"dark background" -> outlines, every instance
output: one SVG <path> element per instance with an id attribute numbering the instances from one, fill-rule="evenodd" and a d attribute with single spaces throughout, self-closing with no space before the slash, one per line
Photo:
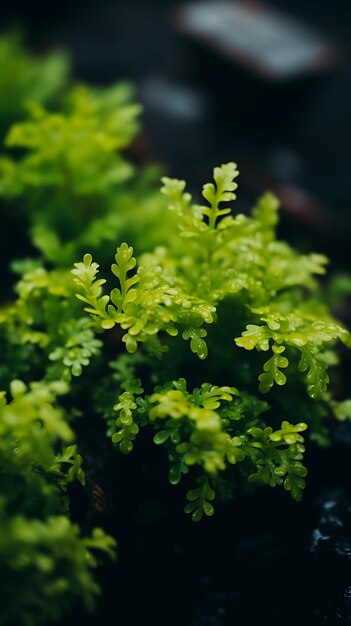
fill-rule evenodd
<path id="1" fill-rule="evenodd" d="M 74 78 L 99 85 L 123 79 L 133 80 L 144 107 L 143 136 L 134 148 L 141 161 L 159 161 L 169 174 L 188 179 L 193 188 L 209 179 L 212 165 L 235 159 L 241 168 L 238 204 L 245 211 L 258 194 L 268 188 L 278 191 L 283 203 L 281 233 L 301 247 L 327 253 L 333 260 L 332 268 L 350 269 L 350 208 L 351 72 L 349 49 L 351 7 L 348 1 L 277 0 L 270 3 L 322 32 L 339 49 L 339 62 L 329 74 L 279 93 L 253 75 L 248 77 L 240 66 L 228 63 L 210 50 L 180 36 L 172 16 L 178 2 L 60 0 L 0 0 L 0 30 L 15 24 L 23 25 L 31 48 L 40 52 L 62 46 L 72 55 Z M 94 480 L 100 482 L 111 500 L 103 522 L 98 518 L 87 523 L 102 524 L 119 538 L 119 565 L 109 566 L 101 573 L 104 592 L 95 617 L 88 618 L 77 613 L 65 625 L 82 621 L 88 626 L 100 624 L 183 626 L 248 626 L 255 624 L 315 626 L 351 623 L 351 515 L 348 465 L 351 451 L 351 434 L 342 424 L 333 435 L 333 453 L 313 451 L 307 463 L 312 469 L 304 502 L 298 506 L 283 493 L 267 490 L 257 492 L 256 496 L 244 495 L 218 509 L 214 518 L 195 525 L 182 513 L 183 495 L 166 486 L 166 468 L 155 469 L 147 460 L 153 449 L 136 450 L 136 458 L 120 460 L 117 468 L 116 455 L 104 458 L 106 437 L 101 431 L 101 460 L 94 459 Z M 77 493 L 73 513 L 79 518 L 87 502 Z M 249 83 L 251 96 L 246 102 L 238 97 Z M 89 460 L 89 449 L 83 456 Z"/>

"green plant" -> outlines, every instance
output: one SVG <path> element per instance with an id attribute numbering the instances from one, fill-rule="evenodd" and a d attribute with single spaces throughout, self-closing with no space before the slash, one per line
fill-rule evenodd
<path id="1" fill-rule="evenodd" d="M 101 530 L 95 529 L 90 537 L 82 537 L 79 528 L 69 520 L 68 484 L 77 480 L 84 485 L 85 477 L 82 467 L 82 459 L 75 444 L 64 447 L 61 452 L 57 452 L 57 443 L 72 443 L 73 433 L 57 403 L 59 396 L 68 392 L 68 386 L 60 381 L 33 383 L 28 387 L 21 380 L 13 380 L 10 386 L 11 400 L 7 401 L 6 394 L 2 392 L 0 398 L 0 538 L 0 569 L 2 584 L 1 594 L 3 611 L 1 623 L 34 625 L 47 623 L 47 619 L 56 619 L 65 614 L 73 602 L 82 601 L 88 609 L 94 605 L 94 598 L 99 590 L 91 571 L 98 563 L 95 552 L 114 555 L 115 541 Z"/>
<path id="2" fill-rule="evenodd" d="M 70 271 L 71 262 L 88 246 L 99 255 L 108 254 L 116 239 L 128 235 L 141 250 L 164 238 L 162 221 L 157 218 L 165 207 L 154 186 L 156 168 L 139 169 L 128 159 L 126 151 L 139 129 L 140 106 L 132 101 L 133 90 L 127 83 L 101 90 L 81 86 L 67 87 L 68 64 L 65 56 L 56 54 L 41 60 L 34 59 L 24 49 L 15 34 L 0 41 L 0 84 L 8 95 L 0 107 L 0 129 L 5 138 L 3 155 L 0 159 L 0 206 L 4 226 L 0 238 L 3 257 L 13 261 L 12 268 L 20 277 L 15 287 L 16 298 L 3 300 L 0 312 L 0 389 L 11 396 L 13 390 L 23 389 L 23 394 L 4 408 L 1 419 L 12 423 L 14 411 L 19 424 L 12 424 L 14 432 L 4 431 L 0 470 L 3 475 L 1 499 L 1 530 L 5 540 L 0 546 L 1 574 L 10 584 L 3 589 L 3 622 L 7 624 L 37 624 L 66 615 L 73 603 L 81 602 L 90 609 L 99 589 L 91 570 L 98 563 L 92 551 L 113 553 L 114 540 L 100 531 L 92 530 L 91 539 L 70 521 L 70 501 L 67 485 L 73 481 L 85 482 L 83 464 L 71 425 L 82 413 L 79 398 L 89 396 L 90 382 L 81 376 L 90 361 L 101 354 L 102 343 L 86 325 L 88 317 L 81 316 Z M 9 214 L 16 225 L 16 235 L 37 248 L 41 257 L 14 261 L 7 233 L 7 222 Z M 57 395 L 60 386 L 66 390 L 62 404 Z M 14 598 L 18 588 L 23 590 L 20 603 Z M 138 212 L 143 212 L 144 221 L 139 225 Z"/>
<path id="3" fill-rule="evenodd" d="M 55 99 L 67 82 L 69 63 L 67 56 L 62 53 L 55 53 L 41 58 L 30 55 L 23 43 L 23 38 L 19 32 L 13 32 L 0 38 L 0 91 L 3 96 L 0 102 L 0 138 L 2 139 L 8 128 L 12 123 L 24 117 L 26 107 L 30 102 L 49 103 Z"/>
<path id="4" fill-rule="evenodd" d="M 0 40 L 0 58 L 11 59 L 13 96 L 0 104 L 0 128 L 8 130 L 0 163 L 0 201 L 4 224 L 9 214 L 30 245 L 33 257 L 12 261 L 11 268 L 18 276 L 13 297 L 3 297 L 0 314 L 0 557 L 2 624 L 32 626 L 65 617 L 78 601 L 90 608 L 99 589 L 92 572 L 102 554 L 115 555 L 115 541 L 101 530 L 89 528 L 87 534 L 70 519 L 70 484 L 86 484 L 80 438 L 73 433 L 84 431 L 85 419 L 106 420 L 108 436 L 117 450 L 127 455 L 150 437 L 169 461 L 169 483 L 186 482 L 186 511 L 194 521 L 213 514 L 216 500 L 233 498 L 239 490 L 253 490 L 257 485 L 282 486 L 296 500 L 301 499 L 307 471 L 303 463 L 304 434 L 321 445 L 328 445 L 328 418 L 333 412 L 339 420 L 351 418 L 350 401 L 333 398 L 333 374 L 338 364 L 337 341 L 351 345 L 349 332 L 333 317 L 330 305 L 350 289 L 349 281 L 343 277 L 324 287 L 317 278 L 325 273 L 326 257 L 317 254 L 305 255 L 277 239 L 278 201 L 272 194 L 264 194 L 250 216 L 234 214 L 227 203 L 235 200 L 237 166 L 230 162 L 214 169 L 214 182 L 203 185 L 203 204 L 194 204 L 182 181 L 163 178 L 162 195 L 154 188 L 155 168 L 139 168 L 131 161 L 131 144 L 139 128 L 140 107 L 133 102 L 133 90 L 125 84 L 99 90 L 83 86 L 65 87 L 66 59 L 58 55 L 39 62 L 25 55 L 16 39 Z M 104 267 L 116 253 L 108 279 L 100 278 L 98 260 Z M 8 84 L 7 66 L 0 64 L 0 86 Z M 8 249 L 5 227 L 0 247 Z"/>
<path id="5" fill-rule="evenodd" d="M 278 202 L 270 193 L 262 197 L 250 217 L 231 214 L 231 209 L 222 205 L 235 199 L 237 168 L 233 162 L 214 168 L 214 183 L 204 184 L 203 195 L 208 205 L 193 204 L 183 181 L 164 178 L 162 192 L 171 199 L 170 208 L 177 217 L 178 231 L 170 232 L 168 245 L 142 255 L 138 266 L 131 247 L 124 243 L 119 246 L 111 269 L 118 282 L 108 293 L 104 291 L 105 279 L 98 278 L 99 266 L 88 253 L 72 272 L 78 288 L 77 296 L 92 319 L 87 326 L 99 333 L 119 326 L 129 357 L 117 356 L 112 365 L 117 372 L 112 377 L 120 386 L 121 392 L 113 409 L 117 414 L 103 410 L 109 421 L 109 433 L 123 453 L 129 453 L 141 429 L 150 428 L 155 431 L 154 442 L 166 448 L 170 462 L 170 481 L 174 484 L 195 465 L 201 486 L 189 492 L 186 510 L 197 520 L 213 513 L 212 501 L 217 487 L 227 482 L 227 489 L 246 480 L 249 484 L 282 485 L 296 500 L 301 498 L 307 471 L 302 464 L 304 441 L 301 434 L 308 426 L 312 437 L 324 443 L 326 436 L 322 420 L 332 410 L 339 418 L 350 403 L 337 404 L 328 388 L 330 367 L 338 363 L 334 345 L 339 340 L 351 348 L 350 334 L 333 316 L 323 300 L 323 291 L 314 276 L 325 273 L 326 257 L 317 254 L 303 255 L 284 242 L 277 241 L 275 233 Z M 260 415 L 269 409 L 268 424 Z M 190 353 L 181 340 L 190 341 Z M 177 381 L 177 373 L 184 373 L 184 378 Z M 268 405 L 260 394 L 268 394 Z M 135 360 L 136 350 L 141 350 L 141 356 Z M 116 342 L 116 354 L 122 347 Z M 196 365 L 196 357 L 205 363 Z"/>
<path id="6" fill-rule="evenodd" d="M 139 170 L 126 158 L 124 151 L 131 143 L 139 129 L 138 118 L 141 108 L 132 101 L 133 90 L 130 85 L 122 83 L 103 90 L 92 89 L 82 85 L 73 87 L 65 96 L 62 110 L 53 112 L 36 103 L 30 105 L 27 119 L 12 126 L 5 139 L 7 153 L 0 158 L 0 197 L 4 198 L 13 211 L 26 220 L 33 244 L 38 248 L 46 260 L 57 266 L 68 267 L 86 246 L 103 253 L 104 247 L 127 233 L 142 250 L 144 237 L 156 243 L 163 240 L 162 227 L 157 225 L 157 219 L 165 204 L 153 188 L 154 168 Z M 137 219 L 140 212 L 144 213 L 142 229 Z"/>

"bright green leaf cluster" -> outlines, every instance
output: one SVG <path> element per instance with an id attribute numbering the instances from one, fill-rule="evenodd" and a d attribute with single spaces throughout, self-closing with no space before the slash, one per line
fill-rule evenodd
<path id="1" fill-rule="evenodd" d="M 117 249 L 116 262 L 111 268 L 118 281 L 118 286 L 111 291 L 109 295 L 103 293 L 102 288 L 106 279 L 96 279 L 99 266 L 92 259 L 91 255 L 87 254 L 81 263 L 76 263 L 73 272 L 75 281 L 82 293 L 78 293 L 77 297 L 89 306 L 84 309 L 91 315 L 94 328 L 111 329 L 117 324 L 127 331 L 123 337 L 127 350 L 133 353 L 137 348 L 138 342 L 143 342 L 160 331 L 164 331 L 171 336 L 177 336 L 180 329 L 184 340 L 190 339 L 190 349 L 202 359 L 207 357 L 207 349 L 203 338 L 207 333 L 202 327 L 204 323 L 213 323 L 214 306 L 185 291 L 186 287 L 183 280 L 172 272 L 163 271 L 146 255 L 144 264 L 131 277 L 128 273 L 133 270 L 136 264 L 132 248 L 124 243 Z"/>
<path id="2" fill-rule="evenodd" d="M 149 380 L 142 383 L 136 393 L 128 386 L 133 378 L 130 370 L 114 378 L 123 390 L 114 406 L 119 415 L 113 419 L 112 408 L 102 411 L 109 421 L 109 433 L 124 453 L 130 452 L 141 429 L 151 425 L 155 430 L 154 443 L 167 448 L 170 464 L 170 482 L 176 485 L 192 466 L 197 466 L 202 486 L 193 491 L 187 509 L 198 520 L 206 510 L 212 511 L 211 497 L 206 499 L 206 489 L 211 495 L 216 481 L 233 480 L 230 466 L 239 463 L 248 484 L 282 485 L 298 501 L 301 497 L 307 471 L 302 463 L 304 448 L 301 433 L 308 426 L 303 422 L 294 423 L 303 417 L 310 423 L 311 437 L 324 443 L 326 435 L 321 420 L 331 409 L 342 415 L 347 413 L 347 404 L 341 404 L 338 410 L 327 390 L 330 379 L 329 368 L 338 362 L 334 347 L 339 339 L 347 346 L 351 345 L 349 332 L 331 315 L 315 276 L 325 272 L 326 258 L 319 254 L 304 255 L 276 238 L 278 200 L 271 194 L 264 195 L 254 209 L 251 217 L 240 214 L 233 216 L 223 204 L 235 199 L 237 168 L 233 162 L 214 168 L 214 182 L 204 185 L 203 194 L 209 205 L 205 207 L 193 204 L 184 182 L 163 177 L 162 193 L 171 198 L 170 210 L 177 218 L 178 232 L 170 231 L 168 245 L 143 254 L 138 265 L 132 247 L 124 243 L 119 246 L 111 269 L 118 283 L 108 292 L 104 291 L 106 280 L 98 276 L 99 266 L 88 253 L 73 269 L 77 293 L 91 319 L 88 326 L 99 332 L 119 327 L 130 358 L 120 356 L 115 360 L 129 358 L 136 377 L 140 378 L 143 359 L 149 371 Z M 205 364 L 202 370 L 226 378 L 228 387 L 202 385 L 189 394 L 184 378 L 173 384 L 167 376 L 184 367 L 188 372 L 192 357 L 183 349 L 181 339 L 190 340 L 190 348 Z M 255 411 L 260 401 L 242 392 L 239 400 L 233 397 L 233 382 L 242 388 L 249 382 L 251 393 L 258 387 L 258 392 L 271 394 L 274 427 L 266 425 Z M 164 349 L 152 360 L 150 347 L 156 337 Z M 157 379 L 163 384 L 152 393 L 142 396 L 144 388 Z M 133 360 L 139 344 L 143 346 L 140 360 Z M 220 343 L 223 332 L 227 336 L 226 343 Z M 216 367 L 211 358 L 223 360 Z M 238 410 L 245 399 L 246 411 Z M 286 395 L 276 389 L 287 387 Z M 269 351 L 268 359 L 260 358 Z M 249 356 L 257 351 L 257 359 Z M 209 393 L 206 403 L 201 399 Z"/>
<path id="3" fill-rule="evenodd" d="M 233 329 L 236 345 L 247 350 L 272 351 L 272 356 L 264 363 L 263 372 L 259 375 L 260 391 L 266 393 L 274 384 L 285 385 L 289 371 L 289 357 L 299 354 L 299 372 L 306 372 L 306 389 L 311 398 L 321 398 L 329 383 L 328 366 L 322 354 L 339 340 L 351 346 L 350 333 L 331 317 L 327 307 L 318 299 L 313 297 L 317 287 L 313 274 L 324 273 L 325 258 L 320 255 L 301 255 L 286 244 L 276 241 L 274 236 L 277 202 L 273 196 L 267 195 L 260 201 L 251 219 L 240 214 L 234 217 L 227 215 L 229 209 L 219 208 L 221 202 L 233 199 L 237 172 L 235 164 L 230 163 L 214 170 L 214 184 L 205 185 L 205 196 L 211 207 L 205 208 L 190 205 L 191 196 L 184 191 L 184 182 L 165 179 L 162 191 L 172 199 L 171 210 L 176 212 L 179 221 L 180 235 L 194 240 L 184 246 L 181 239 L 171 235 L 169 250 L 159 249 L 142 256 L 137 272 L 130 275 L 136 264 L 131 247 L 124 243 L 117 249 L 116 260 L 112 270 L 118 280 L 118 286 L 108 294 L 103 294 L 104 279 L 96 279 L 99 266 L 86 254 L 82 263 L 76 263 L 73 273 L 80 292 L 77 297 L 89 305 L 85 310 L 91 315 L 95 328 L 108 329 L 118 324 L 125 332 L 123 339 L 129 352 L 134 352 L 139 342 L 144 342 L 151 335 L 164 331 L 173 337 L 181 333 L 184 340 L 190 339 L 190 349 L 202 359 L 207 357 L 208 351 L 205 339 L 208 331 L 204 326 L 216 322 L 216 313 L 224 300 L 231 299 L 233 308 L 239 303 L 245 306 L 246 329 Z M 241 335 L 235 337 L 235 330 L 241 331 Z"/>
<path id="4" fill-rule="evenodd" d="M 55 53 L 41 58 L 30 55 L 23 45 L 22 37 L 16 31 L 0 38 L 0 92 L 2 96 L 0 100 L 0 135 L 1 139 L 10 125 L 25 116 L 25 106 L 31 102 L 44 103 L 52 101 L 61 91 L 67 80 L 69 66 L 67 56 L 62 53 Z"/>
<path id="5" fill-rule="evenodd" d="M 57 619 L 67 611 L 73 601 L 79 599 L 90 609 L 99 590 L 90 570 L 97 565 L 95 550 L 114 554 L 114 541 L 99 530 L 95 530 L 91 537 L 82 538 L 78 528 L 67 518 L 68 504 L 66 493 L 67 485 L 75 480 L 85 483 L 82 459 L 75 444 L 64 447 L 61 453 L 57 453 L 57 446 L 72 441 L 73 434 L 57 401 L 59 396 L 68 392 L 67 384 L 60 381 L 33 383 L 28 387 L 19 379 L 11 382 L 11 397 L 8 402 L 5 392 L 0 393 L 0 472 L 1 476 L 0 499 L 0 568 L 2 584 L 3 624 L 21 623 L 30 625 L 46 623 L 47 619 Z"/>
<path id="6" fill-rule="evenodd" d="M 327 310 L 322 308 L 319 303 L 310 302 L 286 314 L 282 314 L 279 306 L 270 305 L 259 309 L 251 309 L 265 324 L 261 326 L 250 323 L 240 337 L 235 340 L 237 345 L 248 350 L 257 349 L 261 351 L 267 351 L 271 348 L 274 355 L 263 365 L 264 373 L 259 376 L 261 392 L 267 392 L 275 384 L 284 385 L 286 381 L 286 375 L 280 370 L 289 366 L 289 360 L 282 355 L 288 347 L 300 353 L 299 371 L 306 372 L 307 391 L 312 398 L 320 398 L 327 389 L 329 378 L 327 371 L 328 363 L 322 358 L 325 351 L 325 344 L 333 345 L 338 338 L 347 346 L 351 346 L 350 335 L 348 331 L 329 317 Z"/>
<path id="7" fill-rule="evenodd" d="M 304 423 L 293 425 L 284 420 L 278 430 L 266 426 L 259 417 L 267 406 L 246 394 L 240 394 L 236 388 L 214 386 L 207 383 L 189 393 L 184 378 L 154 389 L 151 395 L 142 396 L 143 389 L 137 386 L 136 393 L 123 392 L 113 410 L 119 411 L 111 441 L 119 444 L 122 452 L 129 453 L 140 428 L 152 427 L 155 432 L 153 439 L 155 444 L 166 448 L 170 464 L 169 479 L 172 484 L 178 484 L 183 474 L 187 474 L 191 468 L 198 468 L 200 487 L 190 491 L 188 495 L 189 502 L 185 511 L 191 513 L 195 522 L 201 519 L 203 512 L 207 515 L 213 515 L 213 505 L 208 502 L 215 498 L 215 485 L 227 475 L 231 475 L 230 467 L 240 463 L 240 475 L 250 483 L 262 484 L 271 486 L 282 485 L 297 500 L 301 499 L 307 471 L 301 462 L 304 450 L 302 433 L 308 426 Z"/>
<path id="8" fill-rule="evenodd" d="M 18 297 L 15 303 L 0 311 L 0 337 L 5 349 L 12 352 L 31 349 L 41 366 L 37 375 L 51 380 L 62 378 L 69 382 L 72 376 L 80 376 L 83 368 L 88 365 L 92 357 L 100 352 L 102 342 L 95 337 L 92 331 L 85 328 L 87 319 L 79 317 L 78 309 L 73 300 L 73 284 L 68 272 L 61 270 L 49 272 L 41 266 L 26 272 L 16 287 Z M 6 384 L 11 376 L 11 371 L 4 372 L 2 384 Z"/>
<path id="9" fill-rule="evenodd" d="M 155 229 L 155 219 L 164 207 L 163 199 L 153 190 L 154 172 L 152 168 L 138 172 L 123 152 L 133 139 L 139 128 L 138 118 L 141 108 L 132 101 L 133 89 L 127 84 L 119 84 L 103 90 L 94 90 L 84 86 L 73 87 L 64 99 L 63 110 L 53 112 L 34 101 L 29 108 L 28 119 L 13 125 L 5 139 L 7 153 L 0 157 L 0 198 L 5 199 L 11 210 L 27 220 L 33 242 L 47 260 L 57 265 L 68 267 L 86 246 L 101 253 L 106 244 L 121 238 L 127 230 L 142 250 L 146 227 L 149 239 L 164 238 L 162 221 Z M 139 226 L 137 216 L 140 210 L 145 212 L 144 224 Z"/>
<path id="10" fill-rule="evenodd" d="M 66 516 L 50 516 L 44 521 L 37 519 L 28 519 L 20 515 L 9 515 L 0 498 L 0 572 L 2 583 L 2 624 L 22 624 L 26 626 L 39 626 L 59 619 L 67 614 L 72 604 L 79 599 L 87 609 L 91 609 L 99 589 L 90 571 L 97 566 L 98 561 L 95 553 L 105 553 L 111 557 L 114 555 L 114 541 L 97 528 L 90 536 L 82 538 L 77 525 L 72 524 Z"/>

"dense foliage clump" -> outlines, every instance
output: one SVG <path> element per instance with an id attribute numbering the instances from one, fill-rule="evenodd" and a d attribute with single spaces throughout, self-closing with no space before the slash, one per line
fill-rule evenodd
<path id="1" fill-rule="evenodd" d="M 11 124 L 18 121 L 25 116 L 26 106 L 30 101 L 50 105 L 58 99 L 67 82 L 69 70 L 69 58 L 62 52 L 56 52 L 45 56 L 37 57 L 29 55 L 23 43 L 23 38 L 19 32 L 15 31 L 0 39 L 0 92 L 2 96 L 0 102 L 0 137 L 3 138 Z"/>
<path id="2" fill-rule="evenodd" d="M 349 332 L 335 320 L 322 300 L 322 293 L 314 276 L 325 273 L 326 259 L 321 254 L 302 255 L 285 243 L 276 240 L 278 201 L 269 193 L 261 198 L 250 217 L 231 214 L 231 209 L 222 204 L 235 200 L 237 169 L 233 162 L 214 168 L 214 182 L 204 185 L 203 195 L 208 205 L 194 205 L 183 181 L 164 178 L 162 192 L 170 197 L 170 210 L 177 215 L 178 229 L 170 233 L 168 245 L 142 255 L 137 271 L 132 248 L 123 242 L 117 249 L 112 271 L 118 282 L 110 292 L 104 293 L 105 279 L 98 278 L 99 266 L 88 253 L 73 271 L 79 297 L 91 319 L 88 327 L 100 332 L 119 326 L 129 357 L 117 357 L 113 364 L 122 391 L 115 406 L 116 418 L 108 417 L 111 437 L 124 453 L 130 452 L 141 427 L 155 429 L 154 443 L 166 446 L 170 462 L 170 481 L 174 484 L 195 465 L 201 488 L 189 491 L 186 509 L 197 520 L 204 513 L 211 516 L 216 485 L 227 494 L 236 483 L 247 480 L 249 484 L 283 485 L 297 501 L 301 497 L 307 471 L 303 464 L 304 440 L 300 433 L 310 427 L 311 435 L 320 439 L 324 436 L 322 418 L 332 410 L 340 413 L 349 403 L 336 404 L 328 390 L 330 366 L 338 362 L 334 347 L 339 339 L 347 346 L 351 345 Z M 195 356 L 205 363 L 196 368 Z M 184 342 L 190 342 L 190 353 Z"/>
<path id="3" fill-rule="evenodd" d="M 0 309 L 0 474 L 0 566 L 4 623 L 30 626 L 63 616 L 78 599 L 89 609 L 98 590 L 92 572 L 101 554 L 113 556 L 115 540 L 97 528 L 84 532 L 71 520 L 69 484 L 86 482 L 80 439 L 74 434 L 87 416 L 96 422 L 105 420 L 111 448 L 126 455 L 150 436 L 156 445 L 154 464 L 163 453 L 169 461 L 169 482 L 175 486 L 183 479 L 186 485 L 185 511 L 196 521 L 213 514 L 216 500 L 232 498 L 238 490 L 281 485 L 296 501 L 301 499 L 307 473 L 303 460 L 306 436 L 324 445 L 328 440 L 328 417 L 350 418 L 350 401 L 333 398 L 332 376 L 338 361 L 337 343 L 351 347 L 349 332 L 332 316 L 326 290 L 317 279 L 324 273 L 327 260 L 322 254 L 303 254 L 276 237 L 279 201 L 270 193 L 263 195 L 249 216 L 234 211 L 237 171 L 235 162 L 214 167 L 213 182 L 203 185 L 201 204 L 195 204 L 183 181 L 163 177 L 161 193 L 154 186 L 155 169 L 135 166 L 127 152 L 139 128 L 140 107 L 134 103 L 129 85 L 118 85 L 102 90 L 64 84 L 63 62 L 56 62 L 50 90 L 45 75 L 45 63 L 27 57 L 12 39 L 0 43 L 0 55 L 9 50 L 26 87 L 15 87 L 18 120 L 7 132 L 0 161 L 0 199 L 3 223 L 13 219 L 29 254 L 23 259 L 15 259 L 4 228 L 0 234 L 3 253 L 18 277 L 12 297 L 4 298 Z M 34 90 L 34 74 L 48 89 Z M 7 78 L 0 64 L 0 86 Z M 58 87 L 61 93 L 55 106 L 53 96 Z M 0 108 L 1 124 L 9 121 Z"/>

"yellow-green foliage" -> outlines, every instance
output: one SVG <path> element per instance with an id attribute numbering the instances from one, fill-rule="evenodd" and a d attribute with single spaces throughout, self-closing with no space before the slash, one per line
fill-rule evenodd
<path id="1" fill-rule="evenodd" d="M 53 100 L 63 88 L 67 80 L 69 67 L 68 57 L 63 53 L 54 53 L 41 58 L 30 55 L 24 46 L 21 35 L 17 31 L 0 38 L 0 137 L 2 138 L 10 125 L 24 117 L 26 107 L 30 102 L 47 103 Z"/>
<path id="2" fill-rule="evenodd" d="M 88 609 L 93 606 L 95 597 L 99 590 L 90 571 L 98 564 L 94 552 L 105 552 L 113 556 L 115 541 L 96 528 L 90 537 L 82 537 L 78 526 L 72 524 L 67 516 L 68 511 L 67 484 L 78 479 L 84 485 L 85 477 L 82 468 L 82 460 L 75 445 L 65 446 L 60 453 L 56 446 L 73 441 L 73 433 L 65 418 L 64 411 L 57 406 L 57 396 L 68 392 L 68 386 L 60 381 L 33 383 L 28 387 L 21 380 L 13 380 L 10 386 L 11 398 L 7 400 L 5 392 L 0 392 L 0 562 L 2 610 L 2 624 L 24 624 L 30 626 L 47 623 L 48 619 L 56 619 L 65 614 L 73 601 L 82 601 Z"/>
<path id="3" fill-rule="evenodd" d="M 238 347 L 251 351 L 271 352 L 259 377 L 260 391 L 267 392 L 274 384 L 285 385 L 290 356 L 293 360 L 299 358 L 298 369 L 306 373 L 307 391 L 312 398 L 320 398 L 327 389 L 329 378 L 327 372 L 328 360 L 323 357 L 325 349 L 339 340 L 351 347 L 350 333 L 333 319 L 328 309 L 318 298 L 317 284 L 314 276 L 325 272 L 326 258 L 318 254 L 302 255 L 287 244 L 276 240 L 274 229 L 278 204 L 275 198 L 268 194 L 262 198 L 250 218 L 240 214 L 232 216 L 229 208 L 221 209 L 218 204 L 234 199 L 234 179 L 237 175 L 236 164 L 230 163 L 214 169 L 215 184 L 204 185 L 203 195 L 210 203 L 209 208 L 190 204 L 190 195 L 184 192 L 184 182 L 165 179 L 162 191 L 173 199 L 170 208 L 178 215 L 180 236 L 170 234 L 170 246 L 141 257 L 139 269 L 130 275 L 136 265 L 132 249 L 124 243 L 118 247 L 112 271 L 117 278 L 117 286 L 109 294 L 103 294 L 104 279 L 97 279 L 98 266 L 87 253 L 82 263 L 77 263 L 73 272 L 80 291 L 77 297 L 87 304 L 84 310 L 91 315 L 93 326 L 106 330 L 118 323 L 125 332 L 123 339 L 130 353 L 151 335 L 164 331 L 173 336 L 180 334 L 185 339 L 191 339 L 190 348 L 202 359 L 207 358 L 206 334 L 208 325 L 215 323 L 222 300 L 230 300 L 233 308 L 244 304 L 246 318 L 238 337 L 233 327 L 233 339 Z M 233 360 L 238 354 L 233 348 Z"/>
<path id="4" fill-rule="evenodd" d="M 321 444 L 328 443 L 327 416 L 350 419 L 350 400 L 333 398 L 332 374 L 338 363 L 337 342 L 350 346 L 350 334 L 333 316 L 329 304 L 350 287 L 345 281 L 323 289 L 317 278 L 325 273 L 326 257 L 318 254 L 304 255 L 276 237 L 279 201 L 270 193 L 263 195 L 249 216 L 233 212 L 238 172 L 235 162 L 214 168 L 213 182 L 203 185 L 201 204 L 194 203 L 184 181 L 163 177 L 161 193 L 154 189 L 155 170 L 138 168 L 127 155 L 139 127 L 140 107 L 135 104 L 128 84 L 97 90 L 82 86 L 66 87 L 53 108 L 53 97 L 63 87 L 66 59 L 56 55 L 39 62 L 24 54 L 16 39 L 0 41 L 0 91 L 8 95 L 0 102 L 0 128 L 8 130 L 0 163 L 0 205 L 4 225 L 9 219 L 37 257 L 13 261 L 12 268 L 19 275 L 12 297 L 3 298 L 0 311 L 0 571 L 2 582 L 2 623 L 7 626 L 35 626 L 64 616 L 78 599 L 89 609 L 98 588 L 91 571 L 97 564 L 94 550 L 113 555 L 115 540 L 92 528 L 86 538 L 70 518 L 69 483 L 85 483 L 84 464 L 74 432 L 77 422 L 107 419 L 108 434 L 118 451 L 128 455 L 145 435 L 168 456 L 170 484 L 187 483 L 186 511 L 195 522 L 214 513 L 214 501 L 260 485 L 281 486 L 297 501 L 302 497 L 307 469 L 303 464 L 304 434 Z M 5 227 L 0 229 L 1 249 L 10 261 L 14 254 Z M 94 458 L 95 441 L 89 441 L 90 455 Z M 110 274 L 104 274 L 115 253 Z M 17 124 L 7 129 L 12 114 Z"/>
<path id="5" fill-rule="evenodd" d="M 119 84 L 102 90 L 95 90 L 82 86 L 72 88 L 66 96 L 63 110 L 53 112 L 36 103 L 32 103 L 26 120 L 16 124 L 11 128 L 5 140 L 7 151 L 0 159 L 0 195 L 9 203 L 13 211 L 26 218 L 33 242 L 48 260 L 56 265 L 69 266 L 87 246 L 102 253 L 107 242 L 113 242 L 128 234 L 140 250 L 145 249 L 144 238 L 155 243 L 165 237 L 158 219 L 165 204 L 153 186 L 154 172 L 153 168 L 138 171 L 126 157 L 123 151 L 132 141 L 139 129 L 138 117 L 142 108 L 132 101 L 133 89 L 127 84 Z M 141 226 L 138 217 L 141 212 L 145 215 Z"/>
<path id="6" fill-rule="evenodd" d="M 307 471 L 301 462 L 304 450 L 302 432 L 310 425 L 312 437 L 324 443 L 322 419 L 331 409 L 339 417 L 348 411 L 348 400 L 338 405 L 328 392 L 329 366 L 338 363 L 334 345 L 339 339 L 350 348 L 350 333 L 332 317 L 315 277 L 325 272 L 326 257 L 317 254 L 303 255 L 286 243 L 276 240 L 278 200 L 270 194 L 262 196 L 250 217 L 242 214 L 233 215 L 226 203 L 235 200 L 237 169 L 235 162 L 214 168 L 214 182 L 204 185 L 202 194 L 208 205 L 194 205 L 183 181 L 164 178 L 162 192 L 171 199 L 169 209 L 176 215 L 178 229 L 169 233 L 168 245 L 141 255 L 138 266 L 131 247 L 124 243 L 119 246 L 111 269 L 115 278 L 110 291 L 105 291 L 105 279 L 99 277 L 99 266 L 88 253 L 72 270 L 78 289 L 77 296 L 92 320 L 87 326 L 101 332 L 119 326 L 130 360 L 129 367 L 117 356 L 113 366 L 118 371 L 113 377 L 123 389 L 114 408 L 118 418 L 104 408 L 113 442 L 125 453 L 130 453 L 142 426 L 156 429 L 154 442 L 167 448 L 170 464 L 170 481 L 175 485 L 191 466 L 197 466 L 201 486 L 191 491 L 186 509 L 197 520 L 213 512 L 214 487 L 224 481 L 232 487 L 239 480 L 229 466 L 240 464 L 240 480 L 274 486 L 283 484 L 295 499 L 300 499 Z M 260 416 L 269 407 L 258 398 L 271 391 L 270 427 Z M 194 389 L 194 383 L 212 377 L 226 385 L 220 387 L 205 383 Z M 190 341 L 190 348 L 204 364 L 201 368 L 183 346 L 182 340 Z M 143 387 L 149 389 L 155 379 L 163 384 L 144 396 Z M 193 375 L 175 382 L 177 374 L 190 371 Z M 146 365 L 150 371 L 145 381 L 139 381 L 139 372 L 146 371 Z M 141 348 L 141 359 L 132 360 Z M 253 351 L 258 352 L 258 358 L 250 358 Z"/>

